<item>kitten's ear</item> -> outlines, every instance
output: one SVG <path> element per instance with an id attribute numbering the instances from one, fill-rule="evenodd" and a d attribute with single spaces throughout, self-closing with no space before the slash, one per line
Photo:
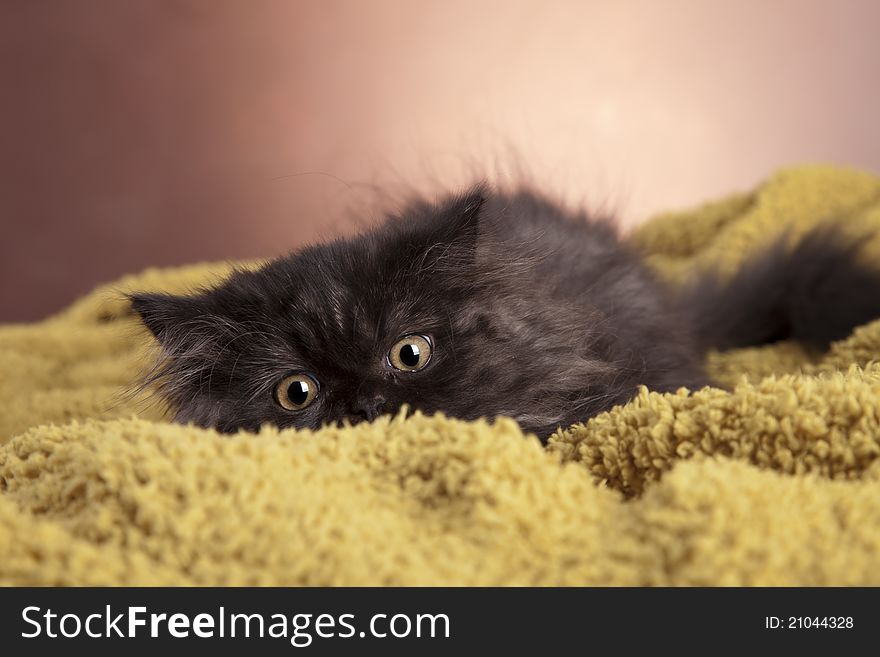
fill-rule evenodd
<path id="1" fill-rule="evenodd" d="M 132 308 L 140 317 L 146 327 L 164 347 L 170 349 L 174 343 L 181 342 L 186 334 L 185 325 L 202 314 L 197 299 L 192 297 L 150 293 L 137 293 L 129 295 Z"/>
<path id="2" fill-rule="evenodd" d="M 480 215 L 488 195 L 485 185 L 478 185 L 465 194 L 451 199 L 439 208 L 439 220 L 431 221 L 431 229 L 426 237 L 426 246 L 429 254 L 435 254 L 438 259 L 450 258 L 460 264 L 473 258 L 476 248 L 480 225 Z"/>
<path id="3" fill-rule="evenodd" d="M 446 220 L 443 229 L 449 241 L 470 241 L 475 243 L 479 230 L 480 213 L 485 203 L 488 193 L 485 185 L 481 184 L 474 187 L 466 193 L 449 201 L 443 210 Z"/>

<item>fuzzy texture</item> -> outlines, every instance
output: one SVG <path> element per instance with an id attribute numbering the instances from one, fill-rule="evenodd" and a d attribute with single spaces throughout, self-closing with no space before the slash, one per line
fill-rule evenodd
<path id="1" fill-rule="evenodd" d="M 257 436 L 245 433 L 230 436 L 162 421 L 163 407 L 148 408 L 121 393 L 149 356 L 149 338 L 128 313 L 123 293 L 138 289 L 180 294 L 224 277 L 226 267 L 202 266 L 145 273 L 100 289 L 57 316 L 37 325 L 0 327 L 0 442 L 0 583 L 23 584 L 880 584 L 880 364 L 880 321 L 867 324 L 819 355 L 790 342 L 709 354 L 708 373 L 731 389 L 706 388 L 692 395 L 641 391 L 632 401 L 553 435 L 547 450 L 510 420 L 466 422 L 422 414 L 311 432 L 266 428 Z M 649 254 L 648 263 L 676 288 L 699 272 L 716 271 L 731 280 L 750 258 L 775 244 L 787 228 L 794 243 L 831 217 L 839 217 L 845 235 L 863 237 L 880 227 L 880 180 L 865 173 L 807 166 L 779 173 L 755 192 L 649 222 L 633 235 L 632 243 Z M 871 236 L 859 254 L 866 261 L 880 261 L 880 239 Z"/>

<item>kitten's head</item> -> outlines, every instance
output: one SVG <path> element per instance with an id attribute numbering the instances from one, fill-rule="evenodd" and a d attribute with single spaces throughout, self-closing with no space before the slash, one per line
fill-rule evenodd
<path id="1" fill-rule="evenodd" d="M 437 411 L 465 419 L 504 414 L 514 416 L 525 428 L 546 436 L 562 421 L 587 373 L 603 372 L 603 366 L 586 354 L 585 330 L 555 325 L 553 313 L 540 313 L 534 292 L 520 289 L 512 273 L 524 262 L 507 262 L 491 245 L 491 237 L 481 218 L 487 207 L 485 190 L 479 189 L 438 206 L 421 204 L 366 235 L 308 248 L 253 271 L 237 271 L 222 285 L 193 296 L 138 294 L 131 296 L 132 306 L 161 345 L 162 356 L 149 380 L 174 410 L 176 420 L 228 431 L 255 430 L 262 424 L 316 428 L 326 423 L 354 422 L 396 412 L 404 404 L 429 414 Z"/>

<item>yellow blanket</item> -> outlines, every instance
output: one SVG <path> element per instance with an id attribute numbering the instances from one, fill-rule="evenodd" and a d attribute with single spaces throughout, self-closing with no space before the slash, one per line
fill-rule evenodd
<path id="1" fill-rule="evenodd" d="M 509 420 L 466 423 L 439 417 L 383 418 L 373 424 L 313 433 L 272 430 L 230 437 L 161 421 L 161 410 L 119 394 L 137 373 L 150 340 L 127 313 L 120 292 L 131 289 L 183 290 L 223 275 L 223 265 L 141 273 L 100 289 L 39 325 L 0 326 L 0 583 L 30 585 L 180 584 L 437 585 L 771 585 L 880 584 L 880 363 L 880 321 L 861 328 L 817 361 L 790 344 L 711 355 L 709 368 L 719 380 L 736 385 L 732 393 L 709 388 L 692 395 L 642 393 L 630 403 L 556 435 L 546 450 Z M 822 167 L 805 167 L 781 172 L 751 194 L 738 195 L 692 211 L 657 218 L 632 235 L 658 269 L 675 281 L 706 265 L 733 272 L 744 256 L 793 225 L 796 233 L 833 217 L 858 230 L 880 226 L 880 180 L 870 174 Z M 880 235 L 865 253 L 880 265 Z"/>

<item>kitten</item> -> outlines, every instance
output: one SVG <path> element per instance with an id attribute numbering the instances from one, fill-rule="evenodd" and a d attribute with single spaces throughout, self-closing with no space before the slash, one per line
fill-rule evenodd
<path id="1" fill-rule="evenodd" d="M 133 307 L 162 346 L 163 357 L 149 378 L 174 411 L 175 419 L 230 432 L 271 423 L 280 427 L 319 427 L 325 423 L 356 422 L 394 413 L 402 406 L 467 419 L 505 415 L 545 441 L 559 427 L 566 427 L 631 399 L 641 384 L 658 392 L 709 385 L 702 363 L 707 347 L 732 348 L 792 338 L 822 349 L 880 313 L 880 273 L 859 267 L 854 258 L 858 247 L 828 227 L 812 233 L 791 252 L 782 241 L 747 264 L 731 281 L 704 274 L 684 289 L 669 290 L 644 263 L 639 253 L 619 240 L 610 224 L 567 212 L 532 191 L 501 195 L 481 187 L 435 204 L 418 202 L 377 228 L 359 236 L 308 248 L 274 261 L 257 271 L 237 271 L 223 284 L 190 297 L 139 293 L 131 297 Z"/>

